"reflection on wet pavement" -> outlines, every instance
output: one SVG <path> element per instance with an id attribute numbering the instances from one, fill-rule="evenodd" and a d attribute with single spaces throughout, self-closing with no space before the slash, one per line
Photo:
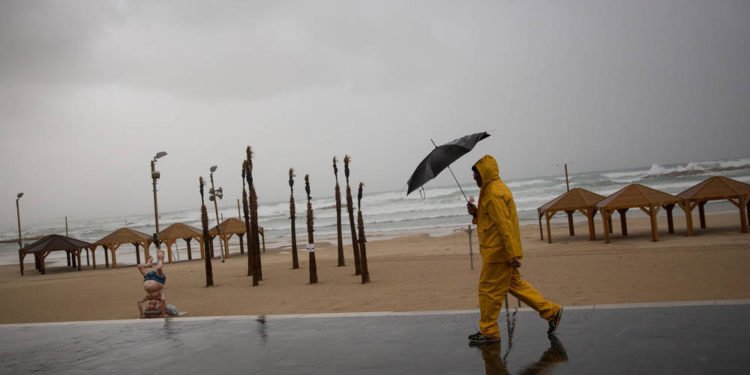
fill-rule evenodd
<path id="1" fill-rule="evenodd" d="M 0 325 L 0 374 L 31 373 L 117 373 L 128 374 L 158 371 L 168 373 L 288 374 L 308 373 L 373 374 L 475 374 L 484 372 L 490 374 L 576 374 L 581 373 L 612 374 L 650 373 L 669 374 L 696 373 L 745 373 L 750 364 L 746 341 L 750 334 L 750 304 L 728 305 L 566 310 L 566 317 L 555 336 L 546 336 L 547 326 L 534 311 L 506 312 L 502 343 L 479 349 L 467 346 L 466 333 L 475 331 L 479 313 L 455 312 L 423 314 L 407 313 L 366 314 L 345 316 L 264 316 L 205 318 L 24 325 Z"/>

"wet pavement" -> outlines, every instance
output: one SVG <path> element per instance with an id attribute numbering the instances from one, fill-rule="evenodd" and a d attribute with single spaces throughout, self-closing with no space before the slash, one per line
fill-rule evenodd
<path id="1" fill-rule="evenodd" d="M 661 374 L 746 373 L 750 367 L 750 301 L 720 302 L 695 305 L 645 306 L 634 305 L 567 308 L 557 335 L 547 338 L 547 324 L 530 310 L 502 312 L 500 321 L 502 344 L 479 348 L 469 347 L 466 335 L 476 332 L 477 312 L 385 313 L 334 315 L 158 319 L 150 320 L 14 325 L 0 325 L 0 373 L 110 373 L 137 374 L 158 372 L 168 374 L 215 373 L 238 374 L 526 374 L 615 374 L 656 373 Z"/>

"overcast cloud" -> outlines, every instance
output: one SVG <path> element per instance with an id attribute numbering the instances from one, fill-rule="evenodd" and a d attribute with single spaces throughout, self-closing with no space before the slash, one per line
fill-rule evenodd
<path id="1" fill-rule="evenodd" d="M 498 158 L 503 179 L 513 179 L 562 173 L 558 164 L 568 162 L 573 171 L 609 169 L 750 156 L 750 1 L 619 1 L 603 0 L 543 1 L 46 1 L 4 0 L 0 2 L 0 198 L 0 228 L 15 228 L 14 194 L 23 191 L 22 216 L 25 225 L 66 217 L 79 219 L 153 212 L 149 161 L 158 150 L 170 153 L 158 162 L 160 211 L 199 207 L 198 176 L 208 177 L 209 166 L 218 165 L 215 181 L 225 189 L 224 206 L 233 207 L 241 193 L 240 169 L 247 144 L 255 149 L 255 177 L 260 203 L 288 199 L 287 169 L 294 166 L 298 176 L 297 199 L 302 199 L 302 176 L 310 172 L 314 197 L 333 195 L 332 156 L 352 155 L 352 181 L 364 181 L 369 191 L 402 190 L 413 169 L 433 146 L 476 131 L 491 130 L 493 135 L 455 165 L 460 181 L 471 182 L 470 165 L 486 152 Z M 448 184 L 450 176 L 442 176 L 430 184 Z"/>

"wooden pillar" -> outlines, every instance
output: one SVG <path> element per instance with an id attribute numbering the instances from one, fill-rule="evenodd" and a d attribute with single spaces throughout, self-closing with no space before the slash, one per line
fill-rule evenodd
<path id="1" fill-rule="evenodd" d="M 141 264 L 140 256 L 140 252 L 139 245 L 138 243 L 133 243 L 133 244 L 135 247 L 135 251 L 137 264 Z"/>
<path id="2" fill-rule="evenodd" d="M 77 267 L 76 254 L 78 252 L 71 252 L 70 255 L 72 267 Z"/>
<path id="3" fill-rule="evenodd" d="M 750 212 L 750 199 L 746 198 L 748 201 L 748 203 L 746 205 L 746 213 L 749 212 Z M 750 225 L 750 215 L 745 215 L 748 216 L 747 225 Z"/>
<path id="4" fill-rule="evenodd" d="M 609 243 L 610 241 L 609 214 L 608 209 L 607 209 L 602 208 L 600 212 L 602 217 L 604 233 L 604 239 L 605 243 Z"/>
<path id="5" fill-rule="evenodd" d="M 186 241 L 187 247 L 188 260 L 192 260 L 191 246 L 191 242 L 192 238 L 189 237 L 184 239 Z"/>
<path id="6" fill-rule="evenodd" d="M 740 204 L 739 203 L 741 226 L 741 232 L 743 233 L 748 233 L 747 212 L 746 208 L 747 210 L 748 203 L 750 200 L 748 196 L 744 196 L 739 198 Z"/>
<path id="7" fill-rule="evenodd" d="M 200 237 L 198 238 L 200 250 L 200 256 L 201 260 L 204 260 L 205 255 L 205 251 L 204 246 L 205 248 L 204 242 L 205 242 L 202 237 Z"/>
<path id="8" fill-rule="evenodd" d="M 684 201 L 679 203 L 685 214 L 686 224 L 686 236 L 693 236 L 692 210 L 694 207 L 693 203 L 689 201 Z"/>
<path id="9" fill-rule="evenodd" d="M 23 263 L 25 255 L 20 250 L 19 253 L 19 262 L 20 270 L 22 277 L 24 274 L 24 263 Z"/>
<path id="10" fill-rule="evenodd" d="M 89 249 L 87 248 L 86 250 L 85 248 L 86 252 L 87 266 L 88 266 L 92 265 L 90 264 L 89 253 Z"/>
<path id="11" fill-rule="evenodd" d="M 668 232 L 673 234 L 674 232 L 674 227 L 673 216 L 672 212 L 675 205 L 676 204 L 668 204 L 664 206 L 663 206 L 666 211 L 667 215 L 668 228 Z"/>
<path id="12" fill-rule="evenodd" d="M 700 227 L 704 229 L 706 228 L 705 215 L 704 207 L 706 203 L 707 202 L 703 201 L 698 204 L 699 212 Z"/>
<path id="13" fill-rule="evenodd" d="M 41 271 L 41 263 L 40 258 L 38 253 L 34 253 L 35 263 L 35 269 L 39 271 Z"/>
<path id="14" fill-rule="evenodd" d="M 112 268 L 115 269 L 117 268 L 116 257 L 116 253 L 117 247 L 113 247 L 110 251 L 112 252 Z"/>
<path id="15" fill-rule="evenodd" d="M 107 246 L 103 246 L 104 250 L 105 262 L 105 268 L 109 268 L 109 259 L 108 250 Z"/>
<path id="16" fill-rule="evenodd" d="M 167 253 L 168 263 L 171 264 L 172 262 L 172 251 L 171 249 L 172 241 L 169 241 L 165 243 L 167 248 Z"/>
<path id="17" fill-rule="evenodd" d="M 570 210 L 566 211 L 565 211 L 567 215 L 568 219 L 569 229 L 569 234 L 570 236 L 574 236 L 575 234 L 573 219 L 572 214 L 573 216 L 574 211 Z"/>
<path id="18" fill-rule="evenodd" d="M 83 251 L 82 249 L 78 249 L 77 256 L 77 267 L 78 271 L 81 271 L 81 252 Z"/>
<path id="19" fill-rule="evenodd" d="M 596 240 L 595 228 L 594 221 L 594 217 L 597 211 L 596 209 L 591 209 L 587 210 L 586 215 L 588 219 L 589 233 L 589 240 L 592 241 Z"/>
<path id="20" fill-rule="evenodd" d="M 608 222 L 609 234 L 613 233 L 612 215 L 610 215 L 614 213 L 614 211 L 610 213 L 609 213 L 607 218 Z"/>
<path id="21" fill-rule="evenodd" d="M 46 274 L 46 266 L 45 261 L 46 255 L 49 253 L 45 254 L 44 253 L 40 255 L 40 270 L 42 274 Z"/>
<path id="22" fill-rule="evenodd" d="M 649 215 L 651 220 L 652 234 L 652 241 L 654 242 L 658 242 L 658 226 L 656 218 L 658 212 L 660 208 L 659 206 L 649 206 L 648 209 Z"/>
<path id="23" fill-rule="evenodd" d="M 92 246 L 91 250 L 91 254 L 93 266 L 93 269 L 96 269 L 95 251 L 96 246 Z"/>
<path id="24" fill-rule="evenodd" d="M 149 258 L 150 254 L 149 250 L 150 246 L 150 244 L 148 241 L 144 247 L 144 259 L 147 260 Z"/>
<path id="25" fill-rule="evenodd" d="M 67 266 L 70 267 L 71 267 L 71 256 L 70 251 L 66 250 L 66 254 Z"/>
<path id="26" fill-rule="evenodd" d="M 549 211 L 545 211 L 545 218 L 546 222 L 548 239 L 548 243 L 551 243 L 551 233 L 550 222 L 551 218 L 554 214 L 553 212 L 551 216 Z"/>
<path id="27" fill-rule="evenodd" d="M 231 235 L 226 235 L 221 237 L 223 237 L 224 246 L 225 258 L 226 259 L 228 259 L 230 255 L 229 254 L 229 237 L 230 239 Z"/>
<path id="28" fill-rule="evenodd" d="M 622 234 L 623 236 L 627 236 L 628 235 L 626 218 L 626 213 L 628 210 L 628 208 L 621 208 L 616 210 L 618 211 L 620 217 Z"/>
<path id="29" fill-rule="evenodd" d="M 263 252 L 264 254 L 266 252 L 266 248 L 265 239 L 264 229 L 263 227 L 259 227 L 259 232 L 261 236 L 262 240 Z M 369 274 L 368 275 L 369 277 Z"/>
<path id="30" fill-rule="evenodd" d="M 238 235 L 240 246 L 240 250 L 241 254 L 244 254 L 244 246 L 243 239 L 244 235 L 243 233 L 239 233 Z"/>
<path id="31" fill-rule="evenodd" d="M 538 217 L 540 236 L 541 240 L 544 240 L 543 230 L 542 223 L 542 211 L 538 209 Z"/>

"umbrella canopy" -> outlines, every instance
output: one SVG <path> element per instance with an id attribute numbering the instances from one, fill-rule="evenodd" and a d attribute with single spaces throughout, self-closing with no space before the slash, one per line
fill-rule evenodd
<path id="1" fill-rule="evenodd" d="M 459 158 L 473 149 L 478 142 L 490 136 L 486 131 L 465 136 L 454 140 L 448 143 L 435 147 L 421 162 L 417 167 L 409 179 L 407 195 L 422 186 L 435 177 L 452 163 Z"/>

